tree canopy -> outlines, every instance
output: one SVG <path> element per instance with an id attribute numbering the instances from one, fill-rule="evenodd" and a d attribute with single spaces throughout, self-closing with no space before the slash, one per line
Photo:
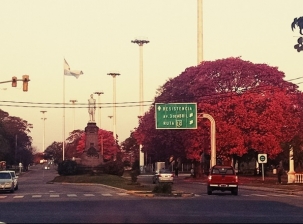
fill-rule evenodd
<path id="1" fill-rule="evenodd" d="M 271 159 L 283 151 L 281 144 L 291 142 L 294 137 L 300 133 L 302 106 L 301 94 L 296 85 L 284 80 L 285 75 L 275 67 L 264 64 L 257 64 L 237 58 L 227 58 L 214 61 L 205 61 L 198 65 L 187 69 L 174 79 L 169 79 L 157 92 L 154 103 L 186 103 L 197 102 L 198 113 L 205 113 L 211 115 L 216 123 L 216 136 L 217 156 L 225 160 L 230 159 L 233 155 L 242 156 L 252 149 L 260 153 L 267 153 Z M 141 119 L 138 127 L 135 131 L 134 136 L 143 146 L 143 151 L 152 156 L 156 162 L 159 158 L 168 158 L 172 155 L 200 162 L 202 153 L 210 153 L 210 121 L 203 119 L 198 119 L 198 128 L 194 130 L 155 130 L 155 109 L 152 105 Z"/>

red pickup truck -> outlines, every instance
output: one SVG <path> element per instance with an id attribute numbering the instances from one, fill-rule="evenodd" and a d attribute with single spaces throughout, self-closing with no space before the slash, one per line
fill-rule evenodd
<path id="1" fill-rule="evenodd" d="M 210 170 L 210 171 L 207 182 L 207 194 L 210 195 L 213 193 L 211 192 L 216 190 L 224 192 L 225 191 L 230 191 L 234 195 L 238 195 L 238 177 L 233 167 L 232 166 L 220 165 L 214 165 Z"/>

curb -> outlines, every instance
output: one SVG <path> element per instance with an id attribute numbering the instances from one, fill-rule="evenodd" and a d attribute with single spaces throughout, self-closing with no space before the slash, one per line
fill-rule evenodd
<path id="1" fill-rule="evenodd" d="M 137 196 L 146 197 L 193 197 L 196 195 L 192 193 L 177 192 L 173 192 L 169 194 L 163 193 L 162 193 L 145 192 L 144 190 L 144 192 L 138 191 L 129 191 L 126 193 L 129 193 Z"/>

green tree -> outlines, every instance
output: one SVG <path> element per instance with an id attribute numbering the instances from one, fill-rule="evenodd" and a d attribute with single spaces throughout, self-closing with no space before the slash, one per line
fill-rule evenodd
<path id="1" fill-rule="evenodd" d="M 58 142 L 54 141 L 50 146 L 48 146 L 44 152 L 44 158 L 47 159 L 53 159 L 56 164 L 57 164 L 62 161 L 63 157 L 62 150 L 63 152 L 62 142 Z"/>

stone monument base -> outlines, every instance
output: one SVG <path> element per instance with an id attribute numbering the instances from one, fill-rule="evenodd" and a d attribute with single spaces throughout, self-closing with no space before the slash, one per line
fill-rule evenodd
<path id="1" fill-rule="evenodd" d="M 99 128 L 97 127 L 95 122 L 89 122 L 85 128 L 86 138 L 85 148 L 82 155 L 80 157 L 81 161 L 80 163 L 82 167 L 93 168 L 103 164 L 103 157 L 101 154 L 100 146 L 98 143 L 98 134 Z"/>

